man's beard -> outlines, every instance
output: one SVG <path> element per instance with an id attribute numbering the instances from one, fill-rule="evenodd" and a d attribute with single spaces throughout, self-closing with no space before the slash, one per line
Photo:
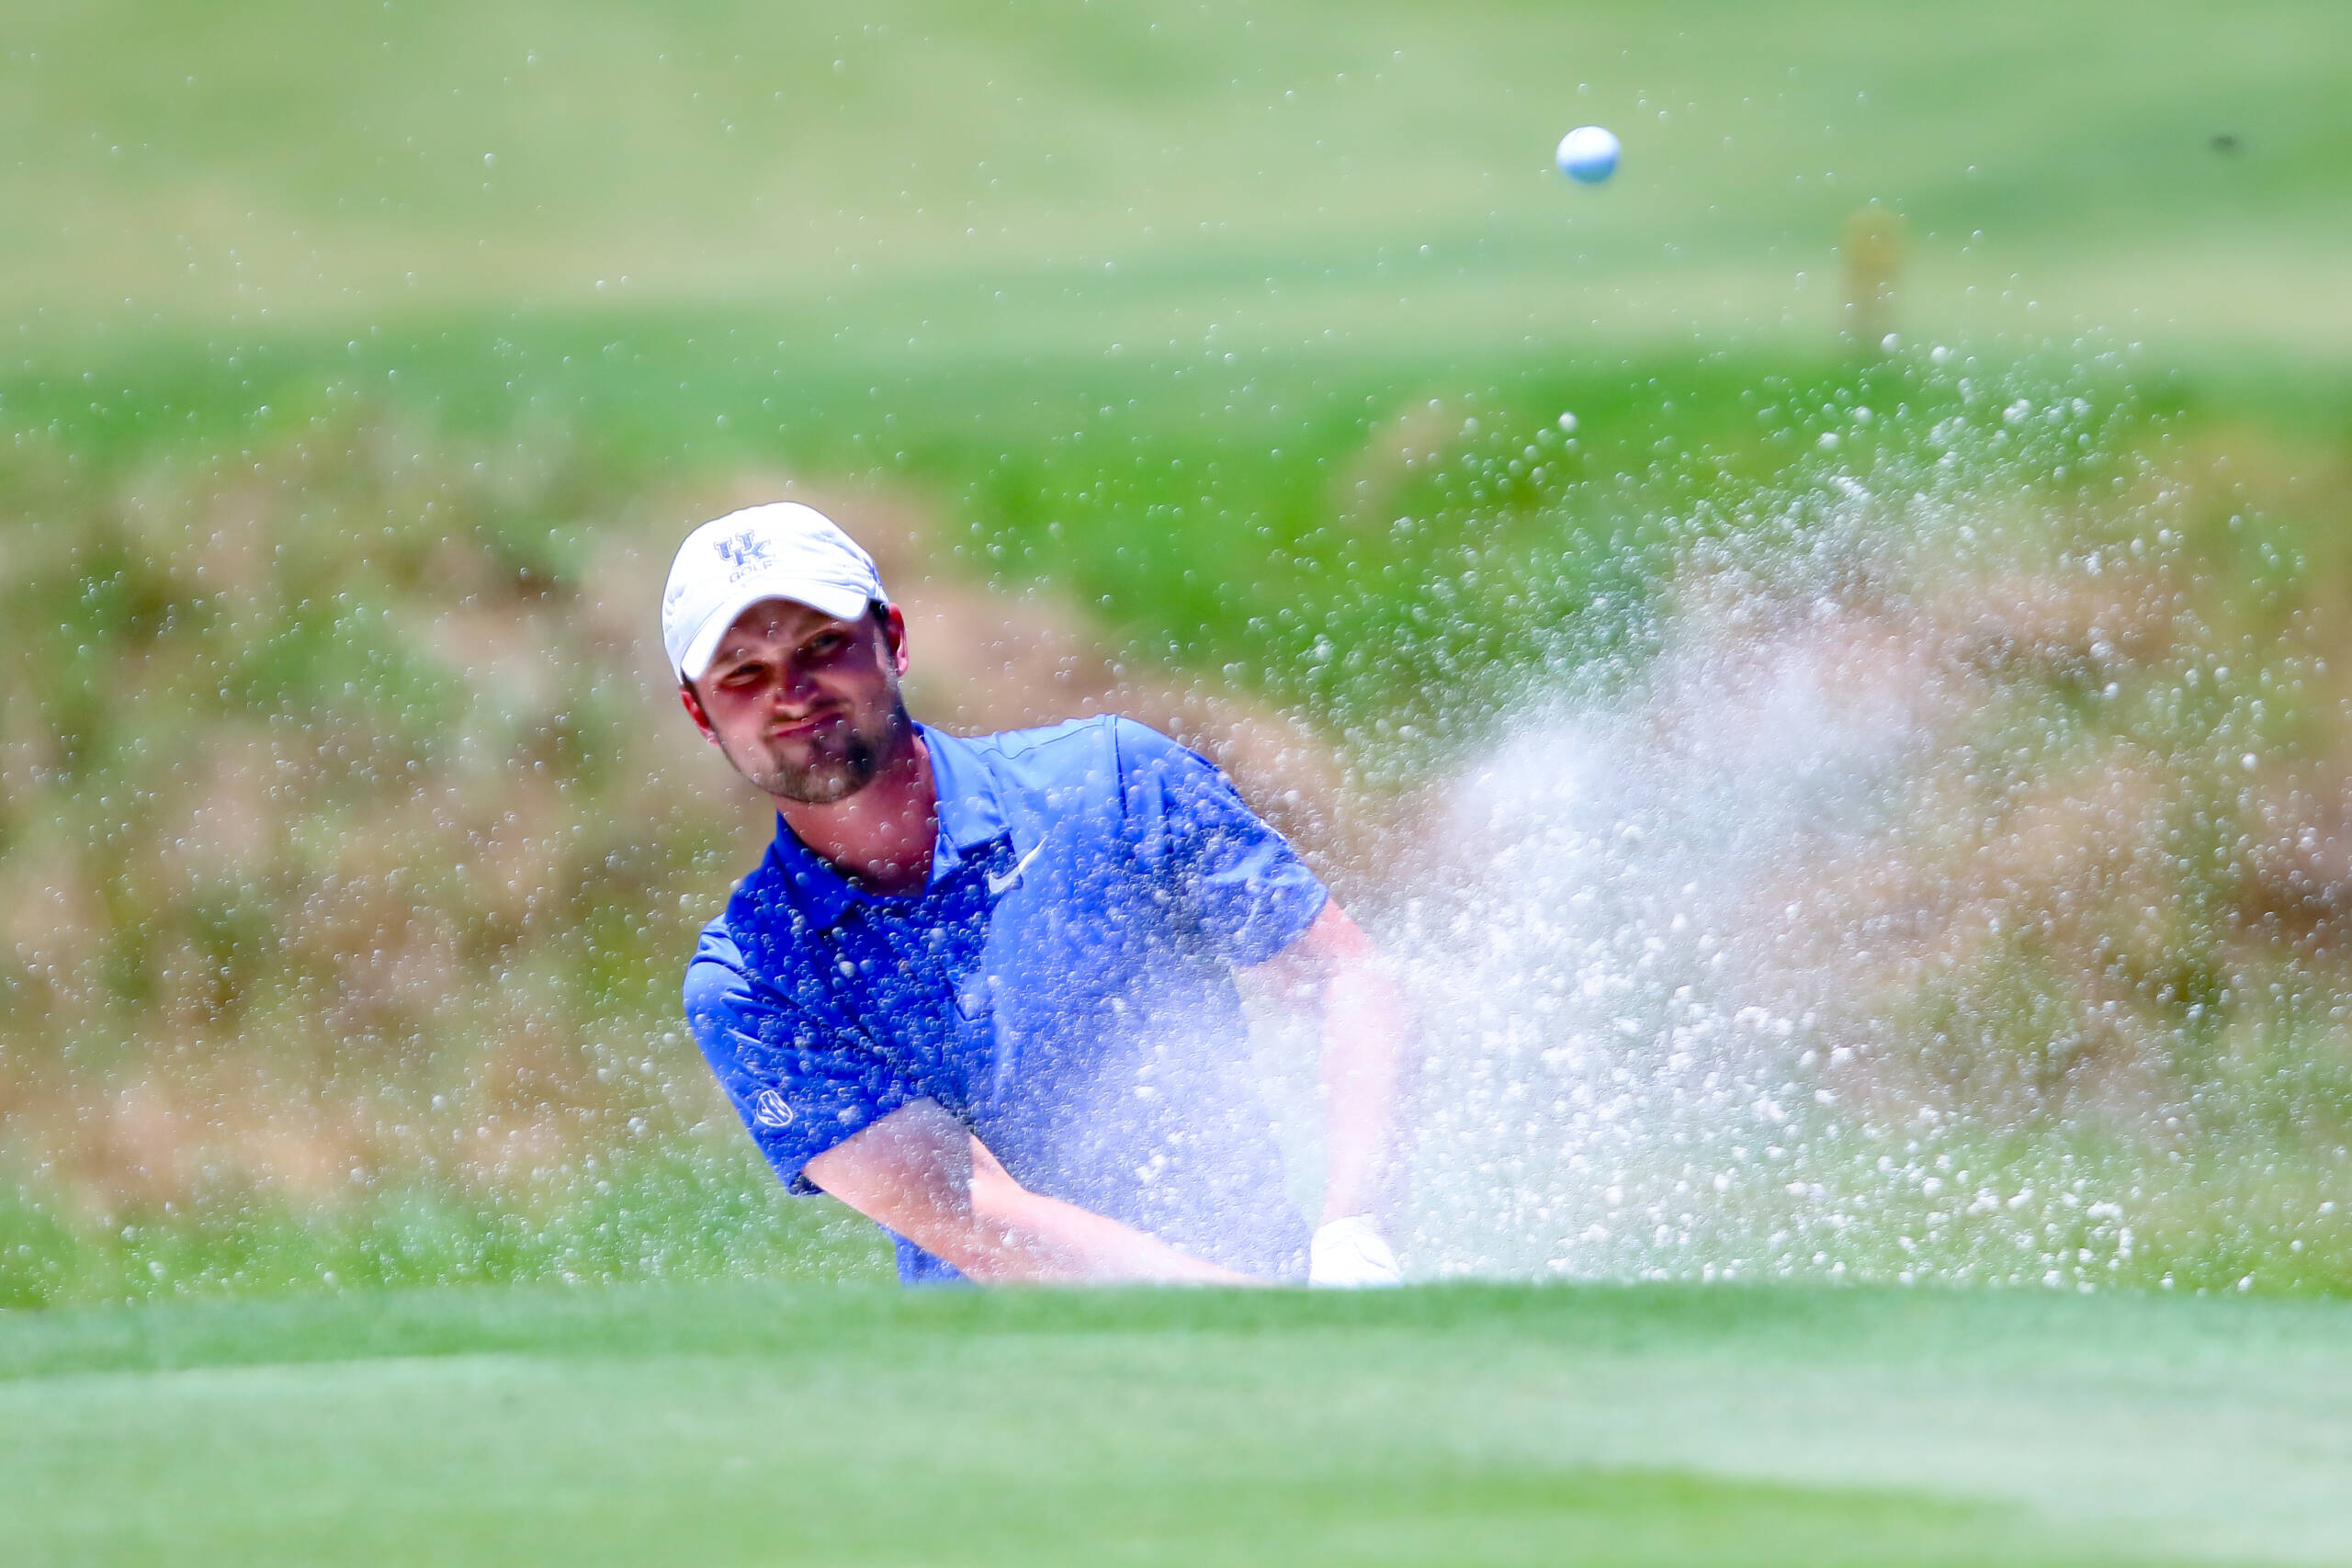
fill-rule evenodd
<path id="1" fill-rule="evenodd" d="M 741 756 L 734 747 L 721 747 L 729 761 L 748 781 L 773 796 L 801 804 L 827 805 L 853 796 L 872 782 L 893 750 L 893 745 L 912 724 L 902 703 L 894 702 L 890 707 L 865 717 L 845 715 L 841 721 L 821 727 L 789 755 L 755 743 Z"/>

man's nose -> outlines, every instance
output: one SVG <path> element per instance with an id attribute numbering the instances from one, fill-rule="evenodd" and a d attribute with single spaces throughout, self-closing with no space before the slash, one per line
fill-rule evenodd
<path id="1" fill-rule="evenodd" d="M 781 664 L 771 690 L 772 704 L 779 710 L 789 713 L 804 710 L 813 704 L 819 690 L 807 671 L 797 661 L 786 661 Z"/>

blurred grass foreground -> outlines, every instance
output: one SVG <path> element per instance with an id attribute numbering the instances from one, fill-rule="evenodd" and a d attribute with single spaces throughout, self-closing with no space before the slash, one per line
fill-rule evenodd
<path id="1" fill-rule="evenodd" d="M 1118 705 L 1212 750 L 1404 955 L 1426 1014 L 1408 1262 L 1424 1274 L 1857 1278 L 2341 1292 L 2352 1288 L 2352 383 L 2343 373 L 2341 153 L 2324 17 L 2257 6 L 2216 51 L 2146 26 L 2103 68 L 2024 69 L 2096 21 L 2061 7 L 1996 7 L 1961 37 L 1826 2 L 1691 25 L 1488 12 L 1114 15 L 1049 6 L 1031 48 L 986 8 L 897 7 L 845 32 L 747 6 L 707 17 L 503 10 L 481 41 L 453 6 L 338 25 L 249 6 L 193 38 L 59 12 L 4 67 L 31 156 L 0 177 L 27 224 L 0 304 L 21 322 L 0 395 L 0 1307 L 376 1281 L 876 1275 L 868 1231 L 775 1190 L 678 1031 L 679 965 L 771 822 L 678 717 L 650 633 L 669 548 L 700 517 L 787 491 L 828 504 L 866 537 L 915 613 L 918 712 L 974 728 Z M 1544 153 L 1577 119 L 1633 127 L 1621 181 L 1565 217 Z M 346 103 L 295 88 L 358 51 L 379 66 Z M 1295 1094 L 1295 1044 L 1271 1030 L 1269 1092 Z"/>

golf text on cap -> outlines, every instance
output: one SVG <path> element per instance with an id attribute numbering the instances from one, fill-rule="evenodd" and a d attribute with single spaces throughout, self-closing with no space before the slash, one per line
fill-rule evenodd
<path id="1" fill-rule="evenodd" d="M 663 641 L 671 665 L 683 680 L 703 674 L 733 620 L 751 605 L 774 598 L 792 600 L 839 620 L 854 619 L 887 596 L 871 557 L 823 513 L 798 502 L 775 502 L 735 512 L 697 527 L 680 547 L 668 577 L 662 606 Z"/>

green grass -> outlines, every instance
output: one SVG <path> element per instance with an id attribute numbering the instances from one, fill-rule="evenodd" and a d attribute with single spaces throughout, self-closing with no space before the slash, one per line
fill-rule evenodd
<path id="1" fill-rule="evenodd" d="M 318 486 L 383 423 L 446 468 L 469 457 L 555 476 L 526 502 L 473 501 L 506 554 L 586 556 L 601 543 L 667 537 L 696 518 L 648 512 L 709 475 L 776 471 L 842 478 L 908 493 L 939 520 L 935 546 L 964 574 L 1050 587 L 1092 614 L 1140 657 L 1260 692 L 1343 738 L 1357 759 L 1408 770 L 1479 729 L 1528 676 L 1638 649 L 1639 626 L 1671 552 L 1818 481 L 1820 410 L 1860 403 L 1907 412 L 1891 452 L 1958 407 L 1957 377 L 1914 355 L 1878 364 L 1813 353 L 1657 348 L 1615 356 L 1267 348 L 1240 367 L 832 353 L 804 362 L 784 316 L 656 311 L 620 324 L 561 314 L 388 338 L 350 350 L 295 335 L 261 341 L 233 365 L 168 335 L 113 364 L 105 381 L 46 373 L 0 378 L 0 404 L 82 497 L 152 479 L 163 463 L 281 470 L 301 451 Z M 2010 391 L 2091 397 L 2104 471 L 2077 474 L 2080 491 L 2160 430 L 2201 431 L 2251 420 L 2315 448 L 2352 429 L 2352 379 L 2301 369 L 2268 381 L 2219 383 L 2113 353 L 2095 364 L 2014 348 L 1964 362 Z M 2031 462 L 2009 462 L 2003 476 L 2019 494 L 2058 489 Z M 1573 449 L 1554 425 L 1564 410 L 1580 422 Z M 1838 468 L 1864 472 L 1870 453 L 1849 448 Z M 1396 448 L 1416 442 L 1422 457 L 1408 471 Z M 1970 423 L 1996 423 L 1997 400 Z"/>
<path id="2" fill-rule="evenodd" d="M 2352 1561 L 2352 1503 L 2340 1483 L 2352 1452 L 2352 1307 L 2239 1301 L 1728 1289 L 1426 1290 L 1383 1297 L 822 1292 L 741 1284 L 581 1292 L 359 1292 L 300 1303 L 162 1306 L 0 1319 L 0 1532 L 21 1568 L 69 1563 L 2002 1563 Z"/>
<path id="3" fill-rule="evenodd" d="M 438 0 L 345 11 L 258 0 L 172 10 L 108 3 L 16 10 L 0 79 L 0 126 L 21 152 L 0 175 L 10 225 L 0 308 L 51 340 L 199 321 L 225 345 L 292 320 L 345 336 L 490 306 L 798 305 L 824 320 L 803 351 L 891 343 L 931 355 L 959 345 L 1007 360 L 1177 339 L 1198 358 L 1268 342 L 1447 346 L 1817 334 L 1836 321 L 1838 225 L 1873 199 L 1907 213 L 1914 235 L 1909 326 L 2058 327 L 2079 317 L 2180 343 L 2264 341 L 2310 355 L 2352 333 L 2334 269 L 2347 221 L 2330 194 L 2352 140 L 2335 71 L 2352 34 L 2335 8 L 2280 0 L 2219 12 L 2182 0 L 2143 4 L 2122 27 L 2109 5 L 2003 0 L 1962 10 L 1835 0 L 1645 6 L 1304 5 L 876 4 L 842 15 L 748 4 L 464 6 Z M 1587 118 L 1619 128 L 1628 156 L 1606 190 L 1571 191 L 1548 167 L 1555 139 Z"/>
<path id="4" fill-rule="evenodd" d="M 363 1193 L 308 1205 L 247 1182 L 167 1203 L 151 1201 L 98 1220 L 47 1183 L 0 1180 L 0 1310 L 158 1300 L 220 1299 L 326 1291 L 457 1285 L 696 1281 L 752 1276 L 783 1281 L 876 1283 L 894 1278 L 890 1246 L 878 1229 L 834 1201 L 790 1197 L 750 1148 L 726 1134 L 720 1146 L 672 1134 L 649 1156 L 615 1155 L 612 1139 L 556 1178 L 519 1190 L 484 1190 L 485 1184 L 398 1168 Z"/>

